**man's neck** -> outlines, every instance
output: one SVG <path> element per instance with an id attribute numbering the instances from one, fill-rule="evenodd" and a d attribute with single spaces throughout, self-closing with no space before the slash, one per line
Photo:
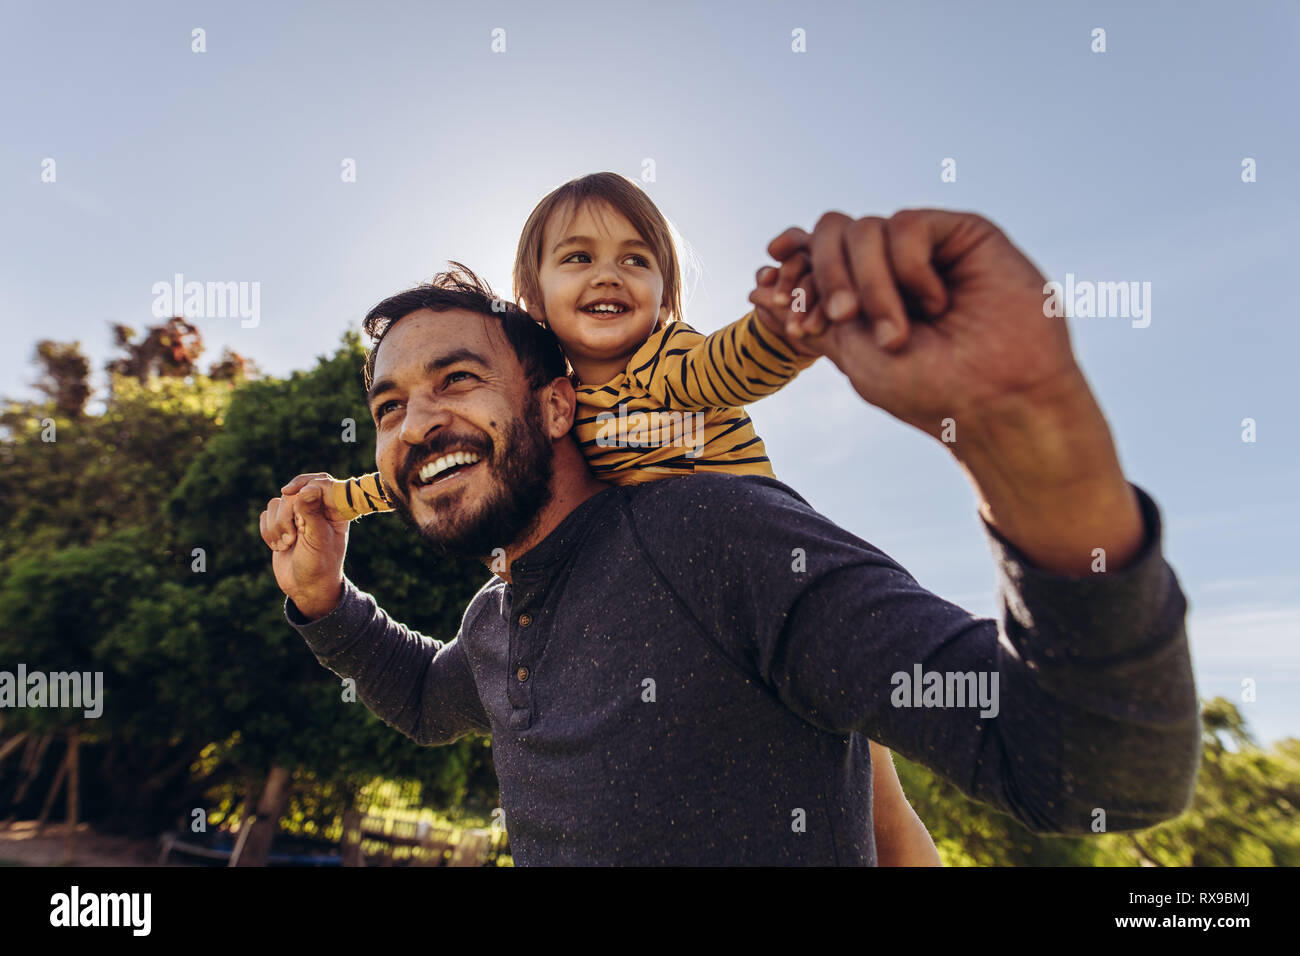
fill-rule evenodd
<path id="1" fill-rule="evenodd" d="M 527 553 L 544 540 L 580 505 L 611 486 L 594 478 L 580 452 L 573 443 L 560 443 L 567 446 L 556 454 L 551 500 L 539 511 L 537 520 L 521 538 L 505 548 L 504 569 L 499 558 L 486 557 L 483 562 L 499 577 L 511 584 L 510 568 L 515 560 Z M 570 460 L 575 455 L 577 461 Z"/>

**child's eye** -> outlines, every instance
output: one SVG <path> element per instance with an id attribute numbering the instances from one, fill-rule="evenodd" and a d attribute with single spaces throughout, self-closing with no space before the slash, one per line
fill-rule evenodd
<path id="1" fill-rule="evenodd" d="M 636 264 L 645 267 L 649 267 L 649 261 L 645 256 L 639 255 L 631 255 L 626 258 L 635 260 Z M 577 256 L 581 256 L 589 262 L 591 257 L 585 252 L 575 252 L 566 257 L 562 262 L 566 263 Z"/>

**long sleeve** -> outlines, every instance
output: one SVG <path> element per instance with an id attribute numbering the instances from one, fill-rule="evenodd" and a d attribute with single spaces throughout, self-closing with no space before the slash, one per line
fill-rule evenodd
<path id="1" fill-rule="evenodd" d="M 341 677 L 355 679 L 358 699 L 383 721 L 422 745 L 448 744 L 471 732 L 490 733 L 490 723 L 481 703 L 461 638 L 445 643 L 421 635 L 392 620 L 371 597 L 345 578 L 343 599 L 333 612 L 308 624 L 292 601 L 286 598 L 285 617 L 298 632 L 321 664 Z M 467 620 L 482 607 L 476 600 L 466 611 Z"/>
<path id="2" fill-rule="evenodd" d="M 816 360 L 817 356 L 801 356 L 763 326 L 753 312 L 707 336 L 681 322 L 671 323 L 667 329 L 650 339 L 630 360 L 627 373 L 639 387 L 667 409 L 687 411 L 741 406 L 773 394 Z"/>
<path id="3" fill-rule="evenodd" d="M 699 554 L 679 554 L 661 570 L 721 652 L 804 721 L 834 734 L 860 733 L 930 768 L 970 796 L 1006 812 L 1037 833 L 1089 833 L 1103 810 L 1106 830 L 1140 829 L 1175 816 L 1190 803 L 1200 758 L 1199 716 L 1184 621 L 1187 602 L 1162 553 L 1159 510 L 1142 488 L 1137 491 L 1147 530 L 1141 552 L 1127 567 L 1078 579 L 1038 570 L 985 523 L 985 530 L 998 567 L 1002 621 L 978 617 L 929 592 L 885 553 L 832 524 L 783 487 L 762 479 L 738 479 L 725 508 L 680 506 L 645 532 L 650 543 L 696 540 Z"/>

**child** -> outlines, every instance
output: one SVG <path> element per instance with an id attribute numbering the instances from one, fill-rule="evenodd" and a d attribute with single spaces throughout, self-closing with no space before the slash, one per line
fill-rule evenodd
<path id="1" fill-rule="evenodd" d="M 777 391 L 819 357 L 787 339 L 784 331 L 793 314 L 778 316 L 759 308 L 707 337 L 681 321 L 681 273 L 670 226 L 650 199 L 631 181 L 613 173 L 598 173 L 568 182 L 544 198 L 526 221 L 517 249 L 513 290 L 521 306 L 555 333 L 570 364 L 579 403 L 573 431 L 596 478 L 624 486 L 694 473 L 754 474 L 775 477 L 765 449 L 742 406 Z M 872 742 L 873 785 L 877 790 L 875 828 L 881 865 L 939 865 L 934 845 L 903 796 L 888 750 Z M 393 508 L 377 474 L 333 482 L 325 498 L 338 521 Z M 792 288 L 790 269 L 784 270 L 785 287 Z"/>

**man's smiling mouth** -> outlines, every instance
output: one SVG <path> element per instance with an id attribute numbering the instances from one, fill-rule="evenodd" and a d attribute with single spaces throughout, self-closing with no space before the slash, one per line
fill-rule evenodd
<path id="1" fill-rule="evenodd" d="M 414 484 L 419 488 L 445 479 L 452 475 L 471 467 L 480 461 L 481 456 L 473 452 L 458 451 L 443 455 L 426 463 L 418 472 Z"/>

